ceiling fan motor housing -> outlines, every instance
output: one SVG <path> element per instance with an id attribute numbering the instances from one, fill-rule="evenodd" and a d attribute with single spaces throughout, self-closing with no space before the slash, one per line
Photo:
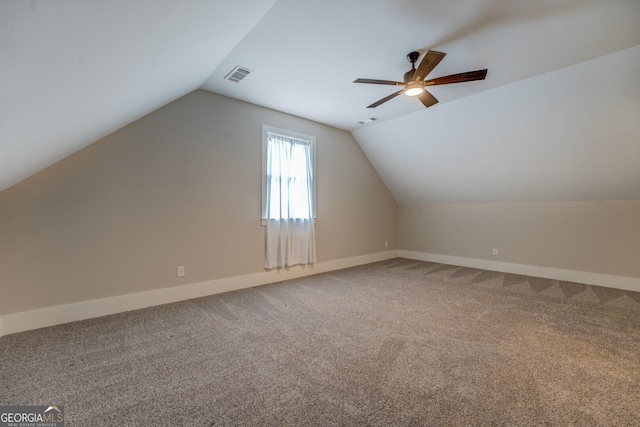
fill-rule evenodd
<path id="1" fill-rule="evenodd" d="M 407 55 L 407 59 L 412 65 L 412 69 L 405 73 L 403 79 L 405 83 L 408 83 L 413 80 L 415 72 L 415 63 L 418 59 L 420 55 L 420 53 L 416 51 L 415 51 L 413 52 L 412 52 Z"/>
<path id="2" fill-rule="evenodd" d="M 413 70 L 409 70 L 406 74 L 405 72 L 404 77 L 403 79 L 405 83 L 408 83 L 412 81 L 415 73 L 415 69 L 411 69 Z"/>

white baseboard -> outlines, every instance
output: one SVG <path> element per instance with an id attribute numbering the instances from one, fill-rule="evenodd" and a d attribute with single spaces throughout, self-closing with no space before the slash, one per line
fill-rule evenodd
<path id="1" fill-rule="evenodd" d="M 63 305 L 16 313 L 6 314 L 0 317 L 0 338 L 4 335 L 81 320 L 201 297 L 336 270 L 399 257 L 476 268 L 601 286 L 640 292 L 640 278 L 618 276 L 521 264 L 402 250 L 394 250 L 372 254 L 323 262 L 310 266 L 268 271 L 149 291 Z"/>
<path id="2" fill-rule="evenodd" d="M 404 258 L 448 264 L 466 267 L 496 271 L 573 282 L 640 292 L 640 278 L 636 278 L 595 273 L 546 267 L 487 260 L 446 255 L 419 252 L 402 250 L 398 250 L 398 256 Z"/>
<path id="3" fill-rule="evenodd" d="M 218 279 L 204 282 L 124 295 L 56 306 L 22 312 L 7 314 L 0 316 L 0 337 L 4 335 L 86 319 L 196 298 L 306 276 L 398 257 L 396 250 L 383 252 L 342 259 L 322 262 L 309 266 L 267 271 L 240 276 Z"/>

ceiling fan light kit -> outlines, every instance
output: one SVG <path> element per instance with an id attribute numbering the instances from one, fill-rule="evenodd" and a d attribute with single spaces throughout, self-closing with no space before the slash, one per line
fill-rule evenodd
<path id="1" fill-rule="evenodd" d="M 394 98 L 403 92 L 406 96 L 417 97 L 425 107 L 429 107 L 439 102 L 432 94 L 425 89 L 425 86 L 431 86 L 479 80 L 485 79 L 488 70 L 486 69 L 460 73 L 441 77 L 424 81 L 426 76 L 436 67 L 446 54 L 441 52 L 428 50 L 417 69 L 415 68 L 415 64 L 420 56 L 419 52 L 412 52 L 407 55 L 407 59 L 412 65 L 412 69 L 405 73 L 403 77 L 404 82 L 393 81 L 389 80 L 366 79 L 360 78 L 356 79 L 353 83 L 361 83 L 399 86 L 403 87 L 403 89 L 377 101 L 366 108 L 374 108 Z"/>
<path id="2" fill-rule="evenodd" d="M 416 96 L 425 91 L 424 86 L 422 82 L 411 82 L 413 83 L 409 83 L 404 91 L 404 94 L 411 97 Z"/>

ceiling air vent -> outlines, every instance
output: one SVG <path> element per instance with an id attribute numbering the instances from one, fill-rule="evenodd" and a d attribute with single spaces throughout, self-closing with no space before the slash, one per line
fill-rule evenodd
<path id="1" fill-rule="evenodd" d="M 244 67 L 240 66 L 237 66 L 225 76 L 225 79 L 235 82 L 239 82 L 252 72 L 252 71 Z"/>

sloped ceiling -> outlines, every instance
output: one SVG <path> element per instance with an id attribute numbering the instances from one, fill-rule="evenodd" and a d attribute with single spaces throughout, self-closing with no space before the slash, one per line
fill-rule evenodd
<path id="1" fill-rule="evenodd" d="M 219 0 L 98 0 L 94 1 L 74 0 L 36 1 L 0 0 L 0 191 L 85 146 L 198 88 L 234 47 L 274 4 L 275 0 L 243 0 L 240 7 L 238 3 Z"/>
<path id="2" fill-rule="evenodd" d="M 640 45 L 613 54 L 480 93 L 426 110 L 355 131 L 353 134 L 399 204 L 603 200 L 640 199 Z"/>
<path id="3" fill-rule="evenodd" d="M 351 131 L 399 203 L 640 198 L 637 118 L 640 107 L 637 61 L 640 42 L 640 3 L 636 0 L 540 0 L 536 1 L 460 0 L 453 2 L 430 0 L 251 0 L 243 2 L 130 0 L 126 1 L 0 2 L 0 86 L 0 190 L 198 87 Z M 417 100 L 401 96 L 373 110 L 364 107 L 394 91 L 392 87 L 352 84 L 359 77 L 399 80 L 410 67 L 405 56 L 409 51 L 432 49 L 448 53 L 430 77 L 488 67 L 487 80 L 431 88 L 440 103 L 425 110 Z M 237 64 L 254 71 L 239 84 L 222 79 Z M 358 125 L 357 121 L 371 117 L 380 119 L 372 125 Z"/>
<path id="4" fill-rule="evenodd" d="M 422 110 L 423 106 L 415 98 L 399 97 L 374 109 L 366 109 L 368 105 L 396 91 L 394 86 L 354 84 L 356 78 L 399 80 L 411 67 L 405 56 L 412 51 L 438 50 L 448 54 L 429 76 L 434 77 L 484 68 L 489 68 L 487 80 L 430 88 L 433 93 L 442 103 L 579 63 L 640 44 L 640 2 L 636 0 L 538 0 L 534 1 L 486 0 L 378 0 L 366 2 L 355 0 L 324 0 L 320 1 L 280 0 L 230 53 L 203 85 L 204 89 L 348 130 L 360 129 L 358 121 L 373 116 L 383 121 Z M 224 80 L 224 76 L 238 64 L 255 71 L 239 84 Z"/>

